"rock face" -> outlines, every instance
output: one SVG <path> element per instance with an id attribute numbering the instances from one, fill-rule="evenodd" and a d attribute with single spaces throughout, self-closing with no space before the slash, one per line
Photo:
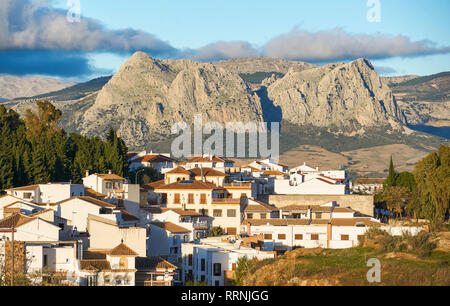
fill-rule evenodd
<path id="1" fill-rule="evenodd" d="M 213 64 L 196 62 L 188 60 L 157 60 L 142 52 L 136 52 L 98 93 L 92 94 L 93 100 L 82 100 L 64 104 L 64 113 L 74 113 L 72 117 L 65 115 L 65 126 L 89 136 L 103 136 L 110 126 L 117 129 L 120 136 L 124 138 L 131 150 L 146 148 L 149 143 L 166 141 L 173 124 L 182 121 L 193 124 L 195 114 L 202 114 L 204 122 L 247 122 L 278 121 L 285 120 L 293 124 L 323 127 L 334 127 L 346 133 L 362 132 L 373 127 L 390 127 L 400 129 L 405 120 L 388 86 L 381 79 L 367 60 L 362 59 L 346 64 L 332 64 L 320 67 L 312 65 L 306 69 L 303 63 L 291 66 L 284 77 L 273 76 L 263 81 L 262 85 L 253 91 L 237 72 L 250 72 L 261 69 L 272 70 L 278 61 L 256 58 L 255 62 L 265 67 L 259 68 L 230 68 L 223 68 L 233 62 L 252 66 L 250 59 L 223 62 Z M 291 62 L 279 60 L 285 64 Z"/>
<path id="2" fill-rule="evenodd" d="M 158 135 L 168 135 L 173 124 L 180 121 L 192 123 L 196 114 L 203 114 L 204 121 L 215 121 L 220 123 L 240 121 L 262 121 L 262 110 L 258 97 L 252 93 L 248 86 L 238 75 L 212 65 L 185 60 L 168 60 L 162 61 L 153 59 L 145 53 L 138 52 L 125 62 L 114 77 L 107 83 L 99 93 L 94 105 L 87 110 L 81 120 L 79 128 L 83 134 L 96 135 L 103 133 L 112 125 L 117 128 L 120 136 L 124 137 L 130 147 L 140 147 L 145 146 L 147 141 L 158 140 Z"/>
<path id="3" fill-rule="evenodd" d="M 268 87 L 268 97 L 273 103 L 275 107 L 280 107 L 282 111 L 282 118 L 294 124 L 301 125 L 310 125 L 322 127 L 334 126 L 345 131 L 353 131 L 383 125 L 389 125 L 394 128 L 399 128 L 406 120 L 399 109 L 390 89 L 381 79 L 370 63 L 364 59 L 359 59 L 348 64 L 332 64 L 298 72 L 292 69 L 285 76 Z"/>
<path id="4" fill-rule="evenodd" d="M 39 77 L 19 77 L 7 75 L 0 75 L 0 100 L 8 100 L 17 98 L 22 97 L 30 97 L 49 92 L 54 91 L 60 90 L 74 85 L 76 83 L 68 83 L 58 79 Z"/>
<path id="5" fill-rule="evenodd" d="M 277 59 L 264 57 L 255 57 L 253 58 L 246 58 L 230 60 L 221 61 L 213 64 L 216 66 L 223 68 L 229 71 L 234 72 L 240 74 L 250 74 L 260 72 L 278 72 L 283 74 L 287 73 L 290 69 L 294 69 L 298 71 L 309 69 L 317 67 L 317 66 L 309 63 L 296 61 L 290 61 L 281 59 Z"/>

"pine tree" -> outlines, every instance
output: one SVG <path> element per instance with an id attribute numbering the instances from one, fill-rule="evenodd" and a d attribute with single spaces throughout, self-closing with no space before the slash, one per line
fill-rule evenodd
<path id="1" fill-rule="evenodd" d="M 391 157 L 389 170 L 389 174 L 385 182 L 385 187 L 389 187 L 396 186 L 397 173 L 395 171 L 392 155 Z"/>

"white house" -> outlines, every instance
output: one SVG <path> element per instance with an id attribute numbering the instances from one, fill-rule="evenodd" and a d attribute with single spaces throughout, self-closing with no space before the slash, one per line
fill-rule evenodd
<path id="1" fill-rule="evenodd" d="M 84 186 L 68 183 L 52 183 L 48 184 L 43 184 L 20 187 L 7 190 L 7 194 L 36 204 L 56 203 L 75 196 L 84 196 L 85 194 Z"/>
<path id="2" fill-rule="evenodd" d="M 235 272 L 237 268 L 238 260 L 243 257 L 250 259 L 255 258 L 261 260 L 275 257 L 275 253 L 261 251 L 246 247 L 241 246 L 240 242 L 236 241 L 235 243 L 223 242 L 221 238 L 209 238 L 201 240 L 201 244 L 186 243 L 182 245 L 182 277 L 184 284 L 188 281 L 203 282 L 210 286 L 220 286 L 231 285 Z"/>

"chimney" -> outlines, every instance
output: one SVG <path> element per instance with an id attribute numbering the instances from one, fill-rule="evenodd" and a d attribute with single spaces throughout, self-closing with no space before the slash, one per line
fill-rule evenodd
<path id="1" fill-rule="evenodd" d="M 88 177 L 90 175 L 89 170 L 86 170 L 86 176 L 84 177 Z"/>
<path id="2" fill-rule="evenodd" d="M 112 175 L 110 174 L 112 174 L 112 170 L 108 170 L 108 174 Z"/>
<path id="3" fill-rule="evenodd" d="M 331 221 L 327 226 L 327 248 L 330 248 L 330 242 L 332 239 L 332 226 Z"/>

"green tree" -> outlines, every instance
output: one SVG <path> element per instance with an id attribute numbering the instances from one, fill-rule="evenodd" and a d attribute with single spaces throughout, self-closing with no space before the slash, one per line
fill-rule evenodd
<path id="1" fill-rule="evenodd" d="M 438 152 L 431 153 L 417 164 L 414 171 L 414 177 L 417 184 L 415 197 L 418 202 L 415 208 L 416 213 L 424 217 L 429 220 L 433 228 L 439 228 L 444 221 L 449 212 L 450 202 L 450 147 L 441 144 Z"/>
<path id="2" fill-rule="evenodd" d="M 395 170 L 392 155 L 391 157 L 389 170 L 389 174 L 384 184 L 385 189 L 387 187 L 397 186 L 396 185 L 397 174 Z"/>

